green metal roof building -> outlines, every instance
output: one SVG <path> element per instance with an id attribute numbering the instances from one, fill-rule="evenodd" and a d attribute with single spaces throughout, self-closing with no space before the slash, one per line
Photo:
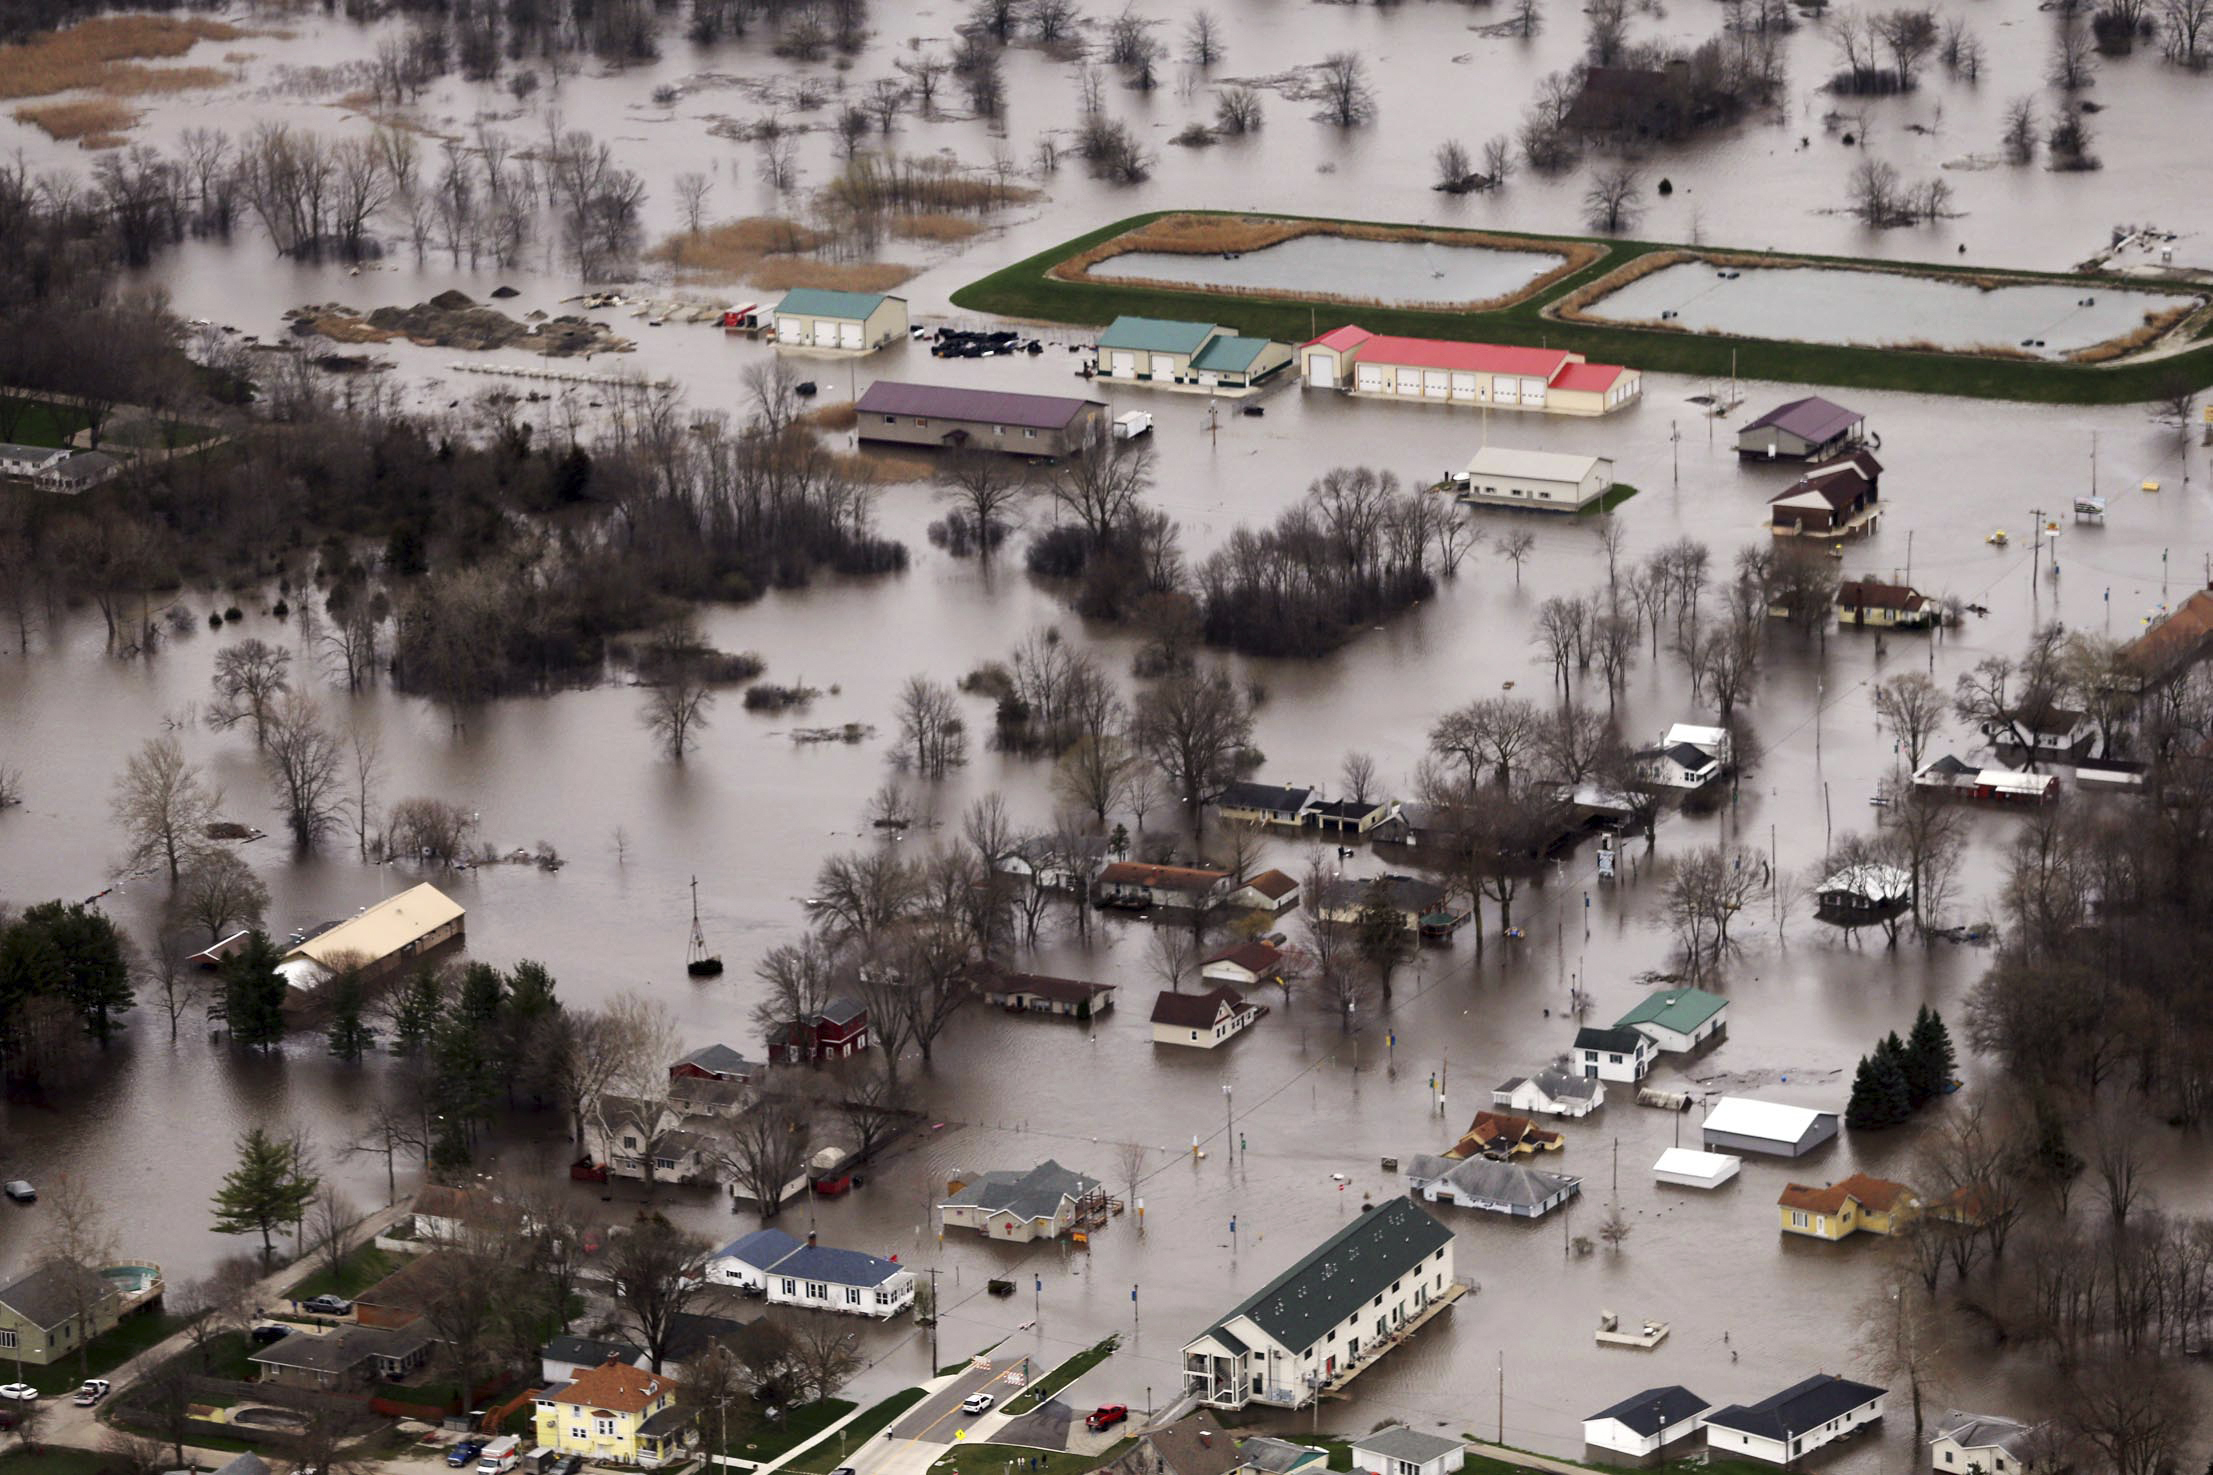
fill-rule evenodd
<path id="1" fill-rule="evenodd" d="M 1147 383 L 1235 389 L 1253 387 L 1292 364 L 1292 348 L 1266 339 L 1238 336 L 1216 324 L 1146 318 L 1124 315 L 1100 332 L 1098 343 L 1098 373 L 1103 377 Z"/>
<path id="2" fill-rule="evenodd" d="M 906 300 L 890 295 L 812 288 L 790 289 L 774 311 L 778 345 L 866 353 L 907 334 L 910 328 Z"/>
<path id="3" fill-rule="evenodd" d="M 1631 1028 L 1649 1037 L 1662 1053 L 1682 1053 L 1694 1050 L 1725 1033 L 1728 1000 L 1692 986 L 1662 990 L 1650 995 L 1616 1021 L 1616 1028 Z"/>

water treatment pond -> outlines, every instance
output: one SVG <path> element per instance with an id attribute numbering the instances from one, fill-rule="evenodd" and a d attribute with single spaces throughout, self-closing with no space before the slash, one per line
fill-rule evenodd
<path id="1" fill-rule="evenodd" d="M 1095 279 L 1167 282 L 1203 287 L 1343 298 L 1394 304 L 1455 304 L 1481 302 L 1514 295 L 1567 259 L 1554 252 L 1443 245 L 1424 241 L 1379 241 L 1315 233 L 1246 252 L 1225 255 L 1148 251 L 1126 252 L 1095 264 L 1087 273 Z"/>
<path id="2" fill-rule="evenodd" d="M 2141 326 L 2147 315 L 2190 305 L 2195 299 L 2186 294 L 2025 283 L 1986 289 L 1968 282 L 1824 267 L 1731 268 L 1733 277 L 1704 262 L 1686 261 L 1660 269 L 1594 301 L 1583 312 L 1596 319 L 1627 322 L 1673 321 L 1688 329 L 1774 339 L 1867 346 L 1926 344 L 1949 350 L 2004 348 L 2053 359 L 2124 336 Z"/>

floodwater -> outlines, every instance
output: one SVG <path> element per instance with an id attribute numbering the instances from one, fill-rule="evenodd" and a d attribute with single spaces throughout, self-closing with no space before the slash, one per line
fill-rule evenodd
<path id="1" fill-rule="evenodd" d="M 1984 287 L 1954 280 L 1826 267 L 1717 268 L 1702 262 L 1682 262 L 1662 268 L 1592 302 L 1583 310 L 1596 318 L 1624 322 L 1656 322 L 1669 318 L 1689 330 L 1810 342 L 1878 346 L 1924 343 L 1947 349 L 2023 349 L 2040 358 L 2057 358 L 2125 336 L 2158 314 L 2190 307 L 2201 299 L 2185 294 L 2039 284 Z"/>
<path id="2" fill-rule="evenodd" d="M 851 1197 L 801 1208 L 827 1239 L 942 1271 L 945 1354 L 993 1343 L 1054 1361 L 1114 1330 L 1127 1346 L 1071 1397 L 1165 1403 L 1182 1341 L 1395 1183 L 1379 1166 L 1451 1139 L 1498 1081 L 1546 1061 L 1572 1034 L 1559 1013 L 1579 983 L 1611 1019 L 1672 956 L 1656 900 L 1671 855 L 1718 838 L 1768 853 L 1792 875 L 1878 815 L 1866 802 L 1893 761 L 1868 705 L 1874 681 L 1919 664 L 1944 683 L 2048 618 L 2124 636 L 2200 583 L 2213 537 L 2205 452 L 2129 407 L 2082 411 L 1846 392 L 1884 438 L 1886 526 L 1844 563 L 1992 609 L 1941 639 L 1775 633 L 1751 715 L 1768 755 L 1730 809 L 1667 823 L 1620 883 L 1598 884 L 1581 853 L 1516 907 L 1525 939 L 1431 948 L 1355 1037 L 1295 999 L 1215 1058 L 1153 1047 L 1145 924 L 1114 918 L 1087 952 L 1056 926 L 1028 967 L 1117 983 L 1122 1004 L 1093 1028 L 971 1011 L 952 1025 L 922 1083 L 930 1126 Z M 1130 638 L 1084 627 L 1010 555 L 987 567 L 929 547 L 930 489 L 887 488 L 878 521 L 916 554 L 904 576 L 816 583 L 703 615 L 711 639 L 829 693 L 803 719 L 756 717 L 726 697 L 690 762 L 661 762 L 621 684 L 486 705 L 457 726 L 416 698 L 317 686 L 333 715 L 379 734 L 388 800 L 429 793 L 469 804 L 499 848 L 553 843 L 565 869 L 498 867 L 435 878 L 469 908 L 469 957 L 545 960 L 580 1006 L 638 988 L 674 1010 L 687 1039 L 748 1048 L 755 962 L 805 925 L 802 898 L 824 858 L 864 843 L 862 805 L 887 774 L 895 689 L 915 671 L 949 681 L 1049 623 L 1126 672 Z M 1879 1285 L 1878 1246 L 1782 1240 L 1773 1199 L 1788 1179 L 1905 1170 L 1914 1135 L 1848 1140 L 1795 1167 L 1755 1160 L 1712 1196 L 1655 1186 L 1650 1162 L 1695 1123 L 1614 1100 L 1545 1165 L 1584 1178 L 1570 1217 L 1526 1226 L 1446 1209 L 1479 1292 L 1360 1380 L 1323 1425 L 1357 1431 L 1390 1418 L 1496 1436 L 1501 1364 L 1507 1440 L 1572 1455 L 1580 1416 L 1652 1383 L 1683 1382 L 1716 1403 L 1756 1399 L 1816 1369 L 1854 1372 L 1855 1310 Z M 1045 196 L 962 249 L 894 245 L 918 322 L 944 321 L 961 282 L 1129 213 L 1194 204 L 1542 231 L 1578 229 L 1585 174 L 1518 175 L 1504 192 L 1452 198 L 1428 190 L 1427 154 L 1449 127 L 1471 145 L 1511 128 L 1534 79 L 1573 60 L 1580 18 L 1556 3 L 1534 39 L 1486 35 L 1483 10 L 1221 0 L 1230 55 L 1211 81 L 1176 67 L 1153 94 L 1109 85 L 1106 104 L 1158 152 L 1153 180 L 1136 189 L 1028 166 L 1035 137 L 1075 126 L 1071 68 L 1027 46 L 1009 52 L 1004 128 L 957 116 L 901 119 L 892 147 L 985 165 L 999 149 Z M 1917 95 L 1865 103 L 1851 149 L 1824 123 L 1828 38 L 1812 25 L 1788 38 L 1789 101 L 1721 136 L 1644 161 L 1673 182 L 1640 229 L 1672 240 L 2053 269 L 2087 256 L 2124 220 L 2177 230 L 2176 258 L 2213 257 L 2196 140 L 2175 130 L 2213 84 L 2139 55 L 2102 64 L 2099 174 L 2059 175 L 1995 162 L 2004 103 L 2041 77 L 2052 19 L 1956 4 L 1991 53 L 1979 85 L 1932 75 Z M 1282 385 L 1215 425 L 1195 398 L 1094 383 L 1089 391 L 1156 414 L 1162 506 L 1196 557 L 1288 506 L 1329 465 L 1366 463 L 1424 482 L 1462 464 L 1481 439 L 1608 455 L 1639 493 L 1618 512 L 1629 558 L 1696 536 L 1724 570 L 1790 472 L 1737 462 L 1729 431 L 1688 400 L 1724 387 L 1653 374 L 1639 406 L 1594 422 L 1354 400 Z M 186 1279 L 242 1246 L 208 1231 L 206 1201 L 244 1125 L 304 1126 L 359 1201 L 382 1201 L 383 1163 L 342 1152 L 393 1080 L 381 1064 L 342 1068 L 305 1037 L 271 1060 L 245 1059 L 142 1008 L 92 1084 L 62 1103 L 0 1105 L 0 1171 L 42 1182 L 81 1173 L 102 1186 L 126 1252 Z M 1268 690 L 1256 727 L 1268 778 L 1328 784 L 1351 748 L 1403 787 L 1440 712 L 1505 687 L 1544 700 L 1549 672 L 1530 640 L 1539 601 L 1604 585 L 1607 567 L 1585 522 L 1482 517 L 1487 532 L 1527 526 L 1538 542 L 1522 573 L 1482 549 L 1429 602 L 1318 663 L 1230 662 Z M 22 769 L 29 802 L 0 816 L 0 899 L 92 896 L 115 878 L 108 787 L 130 751 L 205 699 L 214 651 L 247 634 L 296 646 L 299 632 L 250 598 L 243 626 L 193 632 L 146 661 L 112 661 L 88 612 L 0 657 L 0 762 Z M 553 106 L 648 176 L 651 227 L 674 226 L 674 173 L 706 172 L 717 218 L 791 208 L 756 173 L 754 148 L 708 131 L 789 106 L 790 76 L 853 95 L 916 45 L 945 48 L 962 6 L 876 6 L 876 32 L 849 68 L 773 57 L 766 35 L 703 49 L 671 36 L 658 63 L 559 76 L 526 108 L 495 84 L 438 83 L 413 112 L 423 128 L 461 136 L 478 120 L 535 138 Z M 1840 1107 L 1857 1055 L 1928 1001 L 1953 1017 L 1986 958 L 1970 948 L 1849 944 L 1797 908 L 1744 919 L 1727 1044 L 1656 1082 Z M 340 300 L 364 309 L 512 283 L 511 311 L 554 310 L 579 287 L 546 247 L 502 271 L 394 253 L 363 270 L 275 261 L 253 234 L 175 251 L 149 275 L 180 310 L 274 338 L 286 306 Z M 1084 1254 L 933 1240 L 929 1206 L 955 1170 L 1059 1160 L 1113 1181 L 1118 1140 L 1149 1144 L 1145 1235 L 1119 1220 Z M 301 12 L 252 42 L 235 89 L 146 98 L 142 138 L 277 120 L 358 135 L 368 125 L 294 68 L 372 54 L 386 31 Z M 424 877 L 262 840 L 243 852 L 272 889 L 278 930 L 342 915 Z M 653 327 L 613 312 L 639 349 L 614 363 L 682 382 L 695 406 L 738 409 L 743 371 L 774 350 L 699 327 Z M 804 360 L 830 396 L 887 377 L 1044 392 L 1078 389 L 1070 355 L 953 363 L 903 343 L 863 361 Z M 1927 229 L 1870 233 L 1833 208 L 1865 153 L 1920 179 L 1944 168 L 1960 213 Z M 1341 134 L 1272 80 L 1337 48 L 1361 50 L 1380 85 L 1378 121 Z M 926 798 L 944 821 L 991 792 L 1032 825 L 1051 817 L 1047 766 L 983 751 Z M 2067 527 L 2057 580 L 2035 577 L 2026 529 L 2089 485 L 2093 431 L 2106 490 L 2158 478 L 2163 494 L 2115 493 L 2107 526 Z M 271 797 L 246 741 L 186 723 L 178 737 L 227 789 L 232 816 L 271 827 Z M 1267 84 L 1263 132 L 1202 150 L 1167 145 L 1230 78 Z M 1645 653 L 1620 700 L 1623 729 L 1653 735 L 1692 712 L 1677 662 Z M 420 412 L 441 415 L 485 383 L 449 372 L 450 350 L 377 347 Z M 2025 1414 L 2026 1361 L 1973 1352 L 1946 1381 L 1949 1401 Z M 1990 913 L 2013 816 L 1977 814 L 1956 919 Z M 556 1174 L 568 1156 L 560 1123 L 522 1123 L 494 1146 L 499 1171 Z M 863 1392 L 886 1390 L 929 1366 L 927 1339 L 894 1327 L 872 1334 Z M 2211 1211 L 2202 1147 L 2175 1140 L 2156 1195 L 2173 1212 Z M 728 974 L 699 985 L 682 974 L 690 875 Z M 1651 1354 L 1595 1347 L 1600 1310 L 1674 1325 Z M 1854 1475 L 1909 1466 L 1908 1418 L 1839 1458 Z M 1635 17 L 1632 37 L 1696 41 L 1718 13 L 1684 6 Z M 1620 1253 L 1563 1254 L 1617 1196 L 1635 1228 Z M 34 1254 L 40 1210 L 0 1211 L 0 1270 Z M 1 120 L 34 169 L 84 169 L 86 156 Z M 136 930 L 159 908 L 159 888 L 131 880 L 102 904 Z M 716 1203 L 670 1195 L 680 1218 L 723 1238 L 750 1224 Z M 855 721 L 878 731 L 854 746 L 794 744 L 789 728 Z M 824 127 L 801 136 L 802 185 L 833 176 L 833 139 Z M 994 1302 L 981 1282 L 1035 1273 L 1044 1288 Z M 1747 416 L 1806 387 L 1745 384 Z M 1138 3 L 1173 45 L 1184 6 Z M 1269 859 L 1298 872 L 1312 852 L 1286 840 Z M 1447 1076 L 1447 1116 L 1430 1106 L 1430 1071 Z"/>
<path id="3" fill-rule="evenodd" d="M 1555 253 L 1419 242 L 1377 241 L 1315 234 L 1240 253 L 1209 255 L 1138 250 L 1113 256 L 1091 267 L 1086 274 L 1099 279 L 1167 282 L 1213 288 L 1332 295 L 1393 304 L 1483 302 L 1516 294 L 1566 259 Z"/>

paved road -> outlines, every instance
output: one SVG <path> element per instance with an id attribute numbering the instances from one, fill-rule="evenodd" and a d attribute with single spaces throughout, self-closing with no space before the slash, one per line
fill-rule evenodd
<path id="1" fill-rule="evenodd" d="M 954 1377 L 946 1386 L 926 1397 L 888 1432 L 892 1438 L 941 1445 L 955 1442 L 963 1430 L 970 1441 L 986 1438 L 985 1425 L 994 1434 L 1008 1422 L 1000 1407 L 1021 1390 L 1004 1381 L 1009 1373 L 1021 1373 L 1026 1361 L 1018 1356 L 1007 1361 L 987 1360 L 986 1367 L 970 1369 Z M 967 1415 L 959 1407 L 969 1395 L 989 1391 L 995 1399 L 994 1409 L 982 1415 Z"/>
<path id="2" fill-rule="evenodd" d="M 98 1418 L 99 1408 L 78 1408 L 65 1396 L 46 1400 L 48 1407 L 38 1433 L 42 1443 L 95 1449 L 103 1447 L 108 1431 Z M 108 1402 L 118 1399 L 130 1381 L 184 1350 L 190 1344 L 189 1332 L 180 1331 L 104 1374 L 116 1387 Z M 308 1273 L 313 1267 L 295 1263 L 273 1271 L 254 1287 L 253 1295 L 258 1305 L 282 1305 L 284 1289 Z M 349 1244 L 358 1245 L 374 1237 L 412 1211 L 409 1199 L 367 1215 L 354 1227 Z M 224 1454 L 216 1464 L 229 1460 Z"/>

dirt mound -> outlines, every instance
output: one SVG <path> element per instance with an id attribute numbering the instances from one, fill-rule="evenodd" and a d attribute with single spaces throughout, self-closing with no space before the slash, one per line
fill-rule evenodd
<path id="1" fill-rule="evenodd" d="M 407 307 L 381 307 L 365 315 L 340 304 L 310 305 L 289 313 L 293 333 L 318 335 L 349 343 L 380 342 L 402 337 L 420 345 L 475 351 L 513 347 L 555 357 L 629 351 L 635 345 L 613 333 L 606 325 L 578 316 L 564 316 L 527 324 L 495 309 L 478 305 L 464 293 L 449 290 L 426 302 Z"/>

